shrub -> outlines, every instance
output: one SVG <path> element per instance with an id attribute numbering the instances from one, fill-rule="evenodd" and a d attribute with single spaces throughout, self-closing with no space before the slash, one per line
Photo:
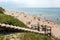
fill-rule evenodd
<path id="1" fill-rule="evenodd" d="M 4 10 L 1 6 L 0 8 L 0 13 L 4 13 L 5 9 Z"/>

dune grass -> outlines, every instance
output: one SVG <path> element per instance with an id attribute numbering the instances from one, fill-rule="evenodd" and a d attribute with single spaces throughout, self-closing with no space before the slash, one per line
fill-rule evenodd
<path id="1" fill-rule="evenodd" d="M 45 35 L 37 34 L 29 32 L 27 33 L 22 34 L 24 35 L 22 38 L 22 40 L 52 40 L 51 37 Z"/>
<path id="2" fill-rule="evenodd" d="M 13 25 L 23 27 L 27 27 L 24 23 L 13 17 L 8 15 L 2 14 L 0 14 L 0 23 L 3 23 Z"/>
<path id="3" fill-rule="evenodd" d="M 51 37 L 50 37 L 46 35 L 37 34 L 35 33 L 27 32 L 23 33 L 25 32 L 21 33 L 18 35 L 14 34 L 16 35 L 16 38 L 12 35 L 13 36 L 9 35 L 11 36 L 2 36 L 4 35 L 0 36 L 0 40 L 2 40 L 6 37 L 6 39 L 4 40 L 10 40 L 11 38 L 9 37 L 11 37 L 15 40 L 17 37 L 17 39 L 24 40 L 52 40 Z"/>

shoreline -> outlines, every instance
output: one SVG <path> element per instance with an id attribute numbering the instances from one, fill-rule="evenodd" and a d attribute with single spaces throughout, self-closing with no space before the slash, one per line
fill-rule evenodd
<path id="1" fill-rule="evenodd" d="M 24 14 L 27 14 L 32 16 L 36 16 L 49 21 L 48 20 L 60 25 L 60 21 L 59 20 L 60 20 L 59 17 L 57 17 L 57 14 L 53 14 L 53 15 L 52 14 L 48 14 L 48 13 L 36 13 L 36 14 L 33 13 L 25 12 L 25 11 L 12 11 L 11 9 L 10 12 L 16 12 L 16 13 L 24 13 Z M 9 11 L 9 10 L 6 10 L 6 11 Z M 37 15 L 36 15 L 37 14 Z M 47 15 L 46 14 L 47 14 Z"/>

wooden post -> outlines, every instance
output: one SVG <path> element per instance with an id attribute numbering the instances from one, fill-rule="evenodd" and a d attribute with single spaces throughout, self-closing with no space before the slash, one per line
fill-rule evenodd
<path id="1" fill-rule="evenodd" d="M 47 34 L 46 31 L 47 33 L 47 28 L 45 24 L 45 35 Z"/>
<path id="2" fill-rule="evenodd" d="M 50 30 L 49 36 L 51 36 L 51 26 L 49 30 Z"/>
<path id="3" fill-rule="evenodd" d="M 38 22 L 37 27 L 38 25 L 38 31 L 40 31 L 40 27 Z"/>
<path id="4" fill-rule="evenodd" d="M 49 27 L 48 26 L 47 31 L 48 36 L 51 36 L 51 27 Z"/>

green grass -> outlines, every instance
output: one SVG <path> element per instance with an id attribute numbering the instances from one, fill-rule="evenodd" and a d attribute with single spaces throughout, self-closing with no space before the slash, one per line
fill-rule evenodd
<path id="1" fill-rule="evenodd" d="M 25 32 L 25 34 L 23 31 L 22 35 L 20 32 L 20 35 L 17 36 L 15 33 L 16 37 L 17 38 L 21 40 L 52 40 L 49 36 L 45 35 L 38 34 L 29 32 Z M 12 36 L 7 37 L 9 36 L 6 36 L 6 39 L 6 40 L 10 40 L 11 38 L 10 37 L 13 37 L 13 39 L 16 39 Z M 5 37 L 5 36 L 1 35 L 0 38 L 0 40 L 3 40 Z"/>
<path id="2" fill-rule="evenodd" d="M 3 40 L 4 36 L 3 38 L 3 34 L 0 34 L 0 40 Z"/>
<path id="3" fill-rule="evenodd" d="M 27 27 L 24 23 L 13 17 L 8 15 L 2 14 L 0 14 L 0 23 L 3 23 L 13 25 L 23 27 Z"/>
<path id="4" fill-rule="evenodd" d="M 38 34 L 32 33 L 28 32 L 30 33 L 24 33 L 22 39 L 23 40 L 52 40 L 51 37 L 49 37 L 45 35 Z"/>

